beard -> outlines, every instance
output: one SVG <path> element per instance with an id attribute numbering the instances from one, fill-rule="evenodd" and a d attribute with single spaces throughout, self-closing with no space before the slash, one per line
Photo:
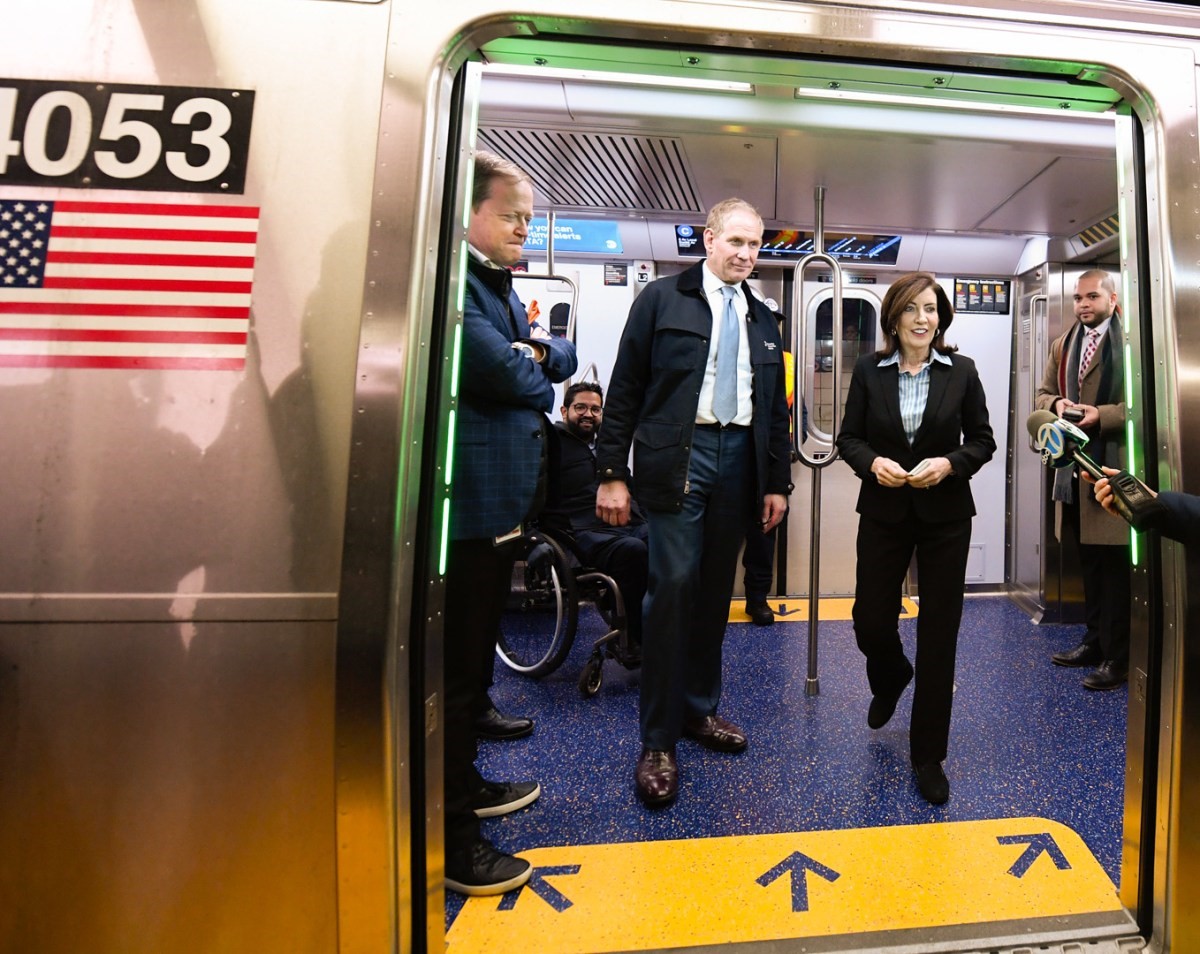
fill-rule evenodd
<path id="1" fill-rule="evenodd" d="M 590 427 L 584 427 L 581 419 L 567 421 L 568 430 L 577 437 L 586 442 L 590 442 L 596 438 L 600 426 L 593 421 Z"/>

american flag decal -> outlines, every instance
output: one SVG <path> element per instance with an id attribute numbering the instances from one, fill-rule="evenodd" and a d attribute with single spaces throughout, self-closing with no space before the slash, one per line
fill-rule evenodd
<path id="1" fill-rule="evenodd" d="M 174 204 L 0 199 L 0 367 L 108 368 L 242 370 L 245 361 L 258 221 L 258 207 Z"/>

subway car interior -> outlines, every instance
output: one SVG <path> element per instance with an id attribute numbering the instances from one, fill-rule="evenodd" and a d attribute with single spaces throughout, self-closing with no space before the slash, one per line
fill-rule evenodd
<path id="1" fill-rule="evenodd" d="M 854 593 L 857 476 L 841 461 L 824 468 L 814 508 L 814 469 L 797 462 L 785 546 L 777 557 L 773 628 L 755 627 L 735 600 L 727 639 L 725 705 L 752 740 L 753 762 L 688 753 L 678 805 L 656 814 L 632 800 L 639 674 L 616 665 L 580 696 L 593 645 L 610 627 L 600 613 L 581 608 L 572 651 L 550 672 L 535 678 L 504 663 L 535 659 L 554 614 L 526 596 L 528 566 L 519 566 L 497 669 L 493 696 L 502 710 L 531 715 L 539 729 L 526 740 L 482 744 L 485 778 L 537 778 L 545 793 L 531 809 L 486 823 L 487 835 L 513 853 L 529 851 L 538 883 L 521 890 L 538 914 L 513 918 L 514 905 L 447 894 L 447 937 L 452 950 L 543 943 L 553 950 L 599 950 L 676 945 L 659 911 L 679 909 L 691 943 L 723 944 L 750 936 L 719 918 L 702 928 L 685 914 L 697 895 L 729 891 L 758 913 L 753 938 L 774 940 L 840 878 L 796 832 L 875 844 L 860 860 L 886 877 L 858 901 L 846 896 L 816 934 L 852 932 L 856 950 L 893 944 L 906 924 L 928 928 L 938 920 L 961 939 L 1012 930 L 1015 940 L 1042 918 L 1067 917 L 1074 939 L 1137 935 L 1111 888 L 1121 883 L 1127 694 L 1082 690 L 1078 673 L 1049 665 L 1049 654 L 1074 645 L 1082 615 L 1079 569 L 1059 550 L 1042 490 L 1047 475 L 1023 427 L 1049 342 L 1073 321 L 1069 297 L 1076 275 L 1095 265 L 1120 273 L 1119 161 L 1131 161 L 1133 131 L 1116 92 L 1102 84 L 810 60 L 680 52 L 673 75 L 660 75 L 666 50 L 507 38 L 483 45 L 477 142 L 531 171 L 537 209 L 555 212 L 553 248 L 546 249 L 549 219 L 535 221 L 519 295 L 545 316 L 559 302 L 573 310 L 582 374 L 606 387 L 626 311 L 639 286 L 695 262 L 706 209 L 720 193 L 743 197 L 762 212 L 768 231 L 752 283 L 789 318 L 808 417 L 810 454 L 819 462 L 831 453 L 835 401 L 844 401 L 854 360 L 879 348 L 879 305 L 893 275 L 916 270 L 934 272 L 956 299 L 953 341 L 980 366 L 999 450 L 972 482 L 976 499 L 950 761 L 954 805 L 925 805 L 910 778 L 903 727 L 892 739 L 864 727 L 866 688 L 848 612 Z M 1008 908 L 1017 897 L 1047 899 L 1011 871 L 968 856 L 973 843 L 992 856 L 1016 827 L 1039 838 L 1080 837 L 1093 858 L 1070 868 L 1089 881 L 1063 888 L 1071 910 Z M 589 874 L 611 892 L 639 885 L 639 913 L 586 931 L 560 916 L 576 885 L 586 898 Z M 768 899 L 735 889 L 756 862 L 754 877 L 791 875 L 791 903 L 781 923 Z M 841 329 L 832 328 L 832 271 L 819 260 L 798 264 L 813 249 L 830 251 L 840 264 Z M 817 639 L 810 643 L 811 531 L 819 522 Z M 926 895 L 928 872 L 902 876 L 916 853 L 938 869 L 939 891 Z M 954 839 L 959 854 L 954 875 L 926 837 Z M 910 577 L 905 617 L 919 614 L 920 580 Z M 1053 287 L 1055 314 L 1031 300 Z M 956 896 L 972 912 L 936 910 Z M 613 242 L 633 264 L 614 269 Z M 986 915 L 978 891 L 998 902 Z M 1097 906 L 1083 901 L 1098 885 Z"/>
<path id="2" fill-rule="evenodd" d="M 199 314 L 200 297 L 234 292 L 230 260 L 195 259 L 197 286 L 170 316 L 184 322 L 137 345 L 168 284 L 130 285 L 131 324 L 84 325 L 75 290 L 44 307 L 0 283 L 0 449 L 11 463 L 0 527 L 0 948 L 15 951 L 443 951 L 472 954 L 680 951 L 1112 954 L 1200 950 L 1193 742 L 1200 706 L 1189 672 L 1195 556 L 1154 533 L 1131 534 L 1132 632 L 1128 684 L 1097 692 L 1050 657 L 1078 644 L 1085 619 L 1079 553 L 1058 541 L 1050 470 L 1026 429 L 1052 341 L 1074 324 L 1074 283 L 1091 268 L 1114 276 L 1125 333 L 1126 466 L 1153 488 L 1200 491 L 1182 424 L 1200 393 L 1192 315 L 1200 303 L 1199 15 L 1158 2 L 617 0 L 601 12 L 554 0 L 464 1 L 418 12 L 395 0 L 187 0 L 169 13 L 150 0 L 64 0 L 56 16 L 35 0 L 15 0 L 15 29 L 0 39 L 0 240 L 13 216 L 43 203 L 49 215 L 228 215 L 255 240 L 245 314 Z M 647 285 L 699 262 L 707 209 L 733 195 L 758 209 L 766 232 L 750 286 L 778 314 L 805 420 L 775 557 L 771 626 L 750 622 L 739 567 L 724 646 L 722 712 L 748 730 L 747 752 L 720 756 L 684 741 L 679 801 L 654 811 L 637 800 L 639 666 L 612 645 L 621 628 L 591 580 L 532 536 L 515 565 L 490 694 L 500 711 L 534 720 L 528 737 L 479 743 L 484 778 L 539 781 L 535 803 L 481 823 L 485 838 L 534 865 L 529 884 L 499 896 L 466 898 L 443 885 L 443 620 L 454 439 L 473 154 L 482 148 L 517 163 L 532 178 L 535 215 L 513 285 L 532 318 L 576 343 L 579 379 L 607 387 L 628 311 Z M 977 365 L 998 450 L 971 482 L 975 502 L 955 679 L 946 805 L 929 805 L 914 784 L 908 749 L 909 692 L 885 729 L 867 728 L 870 689 L 852 625 L 859 480 L 834 446 L 854 362 L 880 348 L 880 303 L 897 276 L 932 272 L 956 308 L 948 340 Z M 911 659 L 922 597 L 915 567 L 906 578 L 900 630 Z M 174 146 L 196 110 L 213 120 Z"/>

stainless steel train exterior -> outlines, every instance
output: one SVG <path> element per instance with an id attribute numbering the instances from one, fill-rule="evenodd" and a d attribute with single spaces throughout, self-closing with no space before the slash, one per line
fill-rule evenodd
<path id="1" fill-rule="evenodd" d="M 17 952 L 250 951 L 438 951 L 444 946 L 441 834 L 441 599 L 470 153 L 477 145 L 481 50 L 499 41 L 611 44 L 646 52 L 644 72 L 729 80 L 742 66 L 792 86 L 789 61 L 1080 83 L 1109 91 L 1117 112 L 1118 232 L 1106 259 L 1122 269 L 1138 404 L 1129 436 L 1160 486 L 1200 492 L 1200 464 L 1185 427 L 1200 416 L 1200 159 L 1197 75 L 1200 17 L 1186 7 L 1154 2 L 643 0 L 581 6 L 567 0 L 462 0 L 431 6 L 380 0 L 5 0 L 0 46 L 0 211 L 82 217 L 82 235 L 103 238 L 107 216 L 131 216 L 158 247 L 162 217 L 184 217 L 192 262 L 163 273 L 149 246 L 85 294 L 87 273 L 67 267 L 41 298 L 0 296 L 0 459 L 4 460 L 0 542 L 0 949 Z M 1130 694 L 1122 898 L 1153 951 L 1200 950 L 1199 688 L 1189 674 L 1197 661 L 1199 556 L 1168 545 L 1135 569 L 1135 644 Z M 1061 320 L 1069 271 L 1027 262 L 1011 270 L 1015 298 L 1042 299 Z M 1012 368 L 1044 346 L 1046 327 L 1016 314 Z M 1008 446 L 1023 447 L 1023 407 L 1012 390 Z M 111 306 L 145 319 L 121 326 L 94 319 Z M 192 221 L 197 207 L 225 222 L 217 235 Z M 1022 499 L 1010 489 L 1006 526 L 1012 531 Z M 169 292 L 170 314 L 145 311 Z M 1022 591 L 1015 557 L 1004 578 Z"/>

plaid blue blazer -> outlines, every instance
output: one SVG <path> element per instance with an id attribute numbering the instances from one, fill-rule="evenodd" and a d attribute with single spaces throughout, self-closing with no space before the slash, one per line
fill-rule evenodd
<path id="1" fill-rule="evenodd" d="M 475 274 L 479 266 L 472 260 L 468 271 L 463 324 L 463 335 L 451 505 L 451 539 L 485 539 L 505 533 L 527 518 L 535 497 L 545 441 L 549 439 L 550 425 L 545 415 L 552 409 L 555 396 L 553 385 L 571 376 L 578 367 L 574 345 L 563 338 L 538 339 L 547 350 L 546 362 L 540 365 L 511 347 L 514 341 L 528 337 L 529 326 L 524 306 L 511 289 L 506 299 Z"/>

